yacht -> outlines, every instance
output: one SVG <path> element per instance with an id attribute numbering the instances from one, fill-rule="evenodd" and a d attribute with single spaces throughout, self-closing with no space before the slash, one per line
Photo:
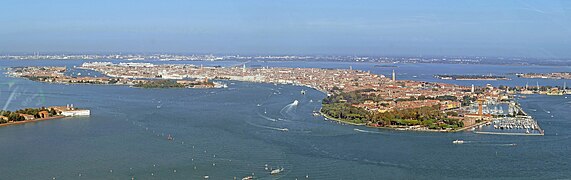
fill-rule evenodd
<path id="1" fill-rule="evenodd" d="M 276 175 L 284 171 L 284 168 L 277 168 L 279 169 L 275 169 L 270 172 L 271 175 Z"/>

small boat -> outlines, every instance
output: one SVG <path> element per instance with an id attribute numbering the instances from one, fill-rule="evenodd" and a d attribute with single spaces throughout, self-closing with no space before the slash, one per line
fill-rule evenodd
<path id="1" fill-rule="evenodd" d="M 286 132 L 290 130 L 286 128 L 281 128 L 283 129 L 277 129 L 284 132 Z"/>
<path id="2" fill-rule="evenodd" d="M 462 140 L 457 140 L 459 139 L 455 140 L 451 143 L 456 144 L 462 144 L 465 142 Z"/>
<path id="3" fill-rule="evenodd" d="M 167 138 L 167 140 L 174 140 L 174 138 L 169 134 Z"/>
<path id="4" fill-rule="evenodd" d="M 245 176 L 247 177 L 243 177 L 242 180 L 251 180 L 255 178 L 252 176 Z"/>
<path id="5" fill-rule="evenodd" d="M 271 175 L 276 175 L 284 171 L 284 168 L 278 168 L 280 169 L 275 169 L 270 172 Z"/>
<path id="6" fill-rule="evenodd" d="M 262 106 L 260 105 L 262 104 L 257 104 L 258 107 Z"/>
<path id="7" fill-rule="evenodd" d="M 209 176 L 207 175 L 203 177 L 205 178 L 203 179 L 209 179 Z"/>
<path id="8" fill-rule="evenodd" d="M 305 95 L 306 91 L 305 90 L 301 90 L 301 94 L 304 95 Z"/>

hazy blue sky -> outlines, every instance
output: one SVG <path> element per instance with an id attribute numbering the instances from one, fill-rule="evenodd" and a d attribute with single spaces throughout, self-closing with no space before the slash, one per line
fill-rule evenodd
<path id="1" fill-rule="evenodd" d="M 514 0 L 420 0 L 416 1 L 396 0 L 391 1 L 371 0 L 205 0 L 198 1 L 138 0 L 129 1 L 109 0 L 28 0 L 1 0 L 0 5 L 0 53 L 63 52 L 149 52 L 243 54 L 327 54 L 350 55 L 455 55 L 571 57 L 571 1 L 539 0 L 528 1 Z"/>

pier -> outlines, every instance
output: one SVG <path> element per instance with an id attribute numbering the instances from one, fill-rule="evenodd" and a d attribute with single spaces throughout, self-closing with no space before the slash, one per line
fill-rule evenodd
<path id="1" fill-rule="evenodd" d="M 510 103 L 510 113 L 514 112 L 513 113 L 513 117 L 499 117 L 495 118 L 490 122 L 478 126 L 480 130 L 474 130 L 474 133 L 481 134 L 506 135 L 519 135 L 544 136 L 544 131 L 540 127 L 535 119 L 527 114 L 519 105 L 514 102 Z M 483 131 L 482 129 L 487 129 Z"/>

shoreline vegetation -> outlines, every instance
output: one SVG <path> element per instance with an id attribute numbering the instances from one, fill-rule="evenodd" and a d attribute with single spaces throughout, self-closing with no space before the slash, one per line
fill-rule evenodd
<path id="1" fill-rule="evenodd" d="M 14 111 L 10 111 L 0 110 L 0 127 L 22 124 L 41 121 L 47 120 L 58 119 L 66 117 L 83 116 L 90 116 L 90 110 L 74 108 L 73 104 L 69 104 L 65 106 L 58 106 L 35 108 L 29 108 L 21 109 Z"/>
<path id="2" fill-rule="evenodd" d="M 379 128 L 386 128 L 398 130 L 434 131 L 445 132 L 455 131 L 464 127 L 464 123 L 459 119 L 450 118 L 449 116 L 458 114 L 450 113 L 444 113 L 437 105 L 418 107 L 420 108 L 399 109 L 381 112 L 369 111 L 353 105 L 371 98 L 372 97 L 363 97 L 361 93 L 368 90 L 363 91 L 343 92 L 326 97 L 322 102 L 322 107 L 319 112 L 326 118 L 353 125 L 356 125 Z"/>
<path id="3" fill-rule="evenodd" d="M 14 125 L 27 123 L 41 121 L 45 120 L 56 119 L 65 117 L 58 112 L 55 108 L 48 108 L 42 107 L 40 108 L 30 108 L 22 109 L 14 111 L 0 111 L 0 127 Z"/>

